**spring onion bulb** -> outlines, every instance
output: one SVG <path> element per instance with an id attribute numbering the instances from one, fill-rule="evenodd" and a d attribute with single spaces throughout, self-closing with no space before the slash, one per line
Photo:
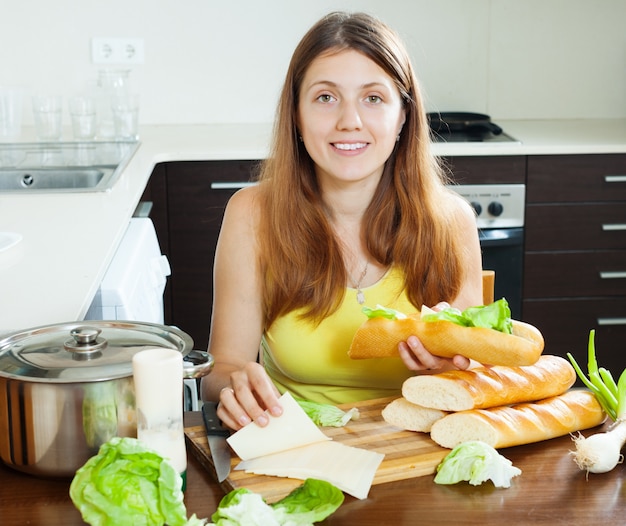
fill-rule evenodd
<path id="1" fill-rule="evenodd" d="M 604 473 L 612 470 L 625 458 L 620 452 L 626 442 L 626 369 L 622 372 L 617 383 L 610 372 L 604 368 L 598 367 L 595 350 L 595 331 L 591 330 L 589 338 L 588 349 L 588 376 L 585 375 L 571 354 L 567 355 L 581 380 L 589 390 L 593 392 L 606 413 L 614 422 L 608 431 L 602 433 L 598 433 L 586 438 L 580 434 L 573 438 L 577 449 L 572 452 L 575 461 L 580 468 L 592 473 Z"/>

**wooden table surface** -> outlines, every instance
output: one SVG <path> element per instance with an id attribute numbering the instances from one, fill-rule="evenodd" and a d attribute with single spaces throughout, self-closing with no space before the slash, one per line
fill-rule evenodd
<path id="1" fill-rule="evenodd" d="M 373 486 L 367 499 L 361 501 L 347 495 L 342 506 L 322 524 L 336 526 L 351 525 L 400 526 L 406 524 L 503 525 L 507 526 L 536 524 L 563 525 L 626 525 L 626 466 L 620 465 L 610 473 L 585 476 L 574 463 L 568 452 L 574 447 L 569 436 L 500 451 L 522 470 L 522 475 L 514 479 L 509 489 L 497 489 L 489 482 L 477 487 L 464 483 L 448 486 L 434 484 L 432 475 Z M 68 495 L 69 480 L 54 480 L 38 478 L 15 471 L 0 463 L 0 525 L 70 526 L 83 524 L 79 513 L 74 507 Z M 185 501 L 189 515 L 195 513 L 200 517 L 211 517 L 223 495 L 222 490 L 190 453 L 189 458 Z M 200 413 L 186 413 L 186 423 L 200 422 Z"/>

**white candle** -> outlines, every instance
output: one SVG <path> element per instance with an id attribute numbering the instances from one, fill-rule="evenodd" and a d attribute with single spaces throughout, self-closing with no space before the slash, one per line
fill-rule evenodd
<path id="1" fill-rule="evenodd" d="M 153 348 L 138 352 L 132 358 L 135 389 L 137 417 L 137 438 L 169 461 L 181 475 L 186 471 L 187 463 L 184 434 L 183 415 L 183 365 L 182 354 L 176 350 L 163 348 Z"/>

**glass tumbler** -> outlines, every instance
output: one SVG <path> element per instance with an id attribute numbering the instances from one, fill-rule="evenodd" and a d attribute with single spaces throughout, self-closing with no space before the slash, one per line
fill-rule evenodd
<path id="1" fill-rule="evenodd" d="M 62 116 L 63 100 L 61 96 L 51 95 L 36 95 L 32 97 L 33 113 L 37 137 L 42 141 L 59 141 L 62 136 Z"/>

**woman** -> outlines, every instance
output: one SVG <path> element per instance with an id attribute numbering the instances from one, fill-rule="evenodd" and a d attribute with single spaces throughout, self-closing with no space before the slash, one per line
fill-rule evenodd
<path id="1" fill-rule="evenodd" d="M 263 426 L 268 422 L 265 410 L 280 416 L 279 393 L 288 389 L 294 396 L 322 402 L 341 403 L 399 394 L 402 382 L 410 375 L 452 368 L 467 368 L 470 361 L 460 355 L 451 360 L 432 356 L 414 336 L 399 345 L 399 359 L 351 360 L 346 355 L 353 334 L 364 320 L 362 306 L 379 304 L 413 313 L 422 306 L 446 302 L 461 309 L 481 303 L 481 258 L 474 213 L 468 204 L 444 186 L 443 173 L 429 150 L 429 131 L 419 89 L 406 51 L 396 35 L 381 22 L 365 14 L 332 13 L 321 20 L 303 37 L 292 58 L 279 104 L 271 154 L 262 167 L 258 185 L 236 192 L 227 207 L 216 252 L 214 306 L 209 350 L 215 359 L 214 369 L 203 383 L 203 399 L 220 400 L 218 415 L 233 430 L 254 421 Z"/>

